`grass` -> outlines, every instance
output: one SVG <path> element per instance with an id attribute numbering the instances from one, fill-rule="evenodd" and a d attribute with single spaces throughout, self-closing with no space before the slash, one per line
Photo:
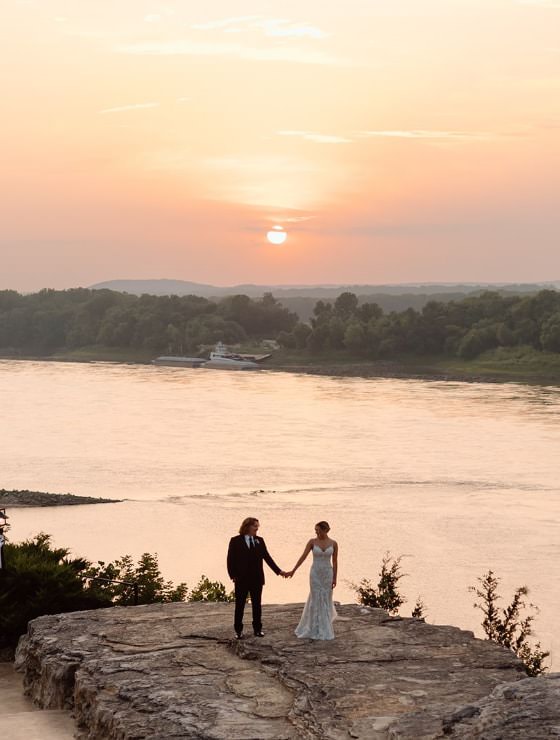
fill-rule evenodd
<path id="1" fill-rule="evenodd" d="M 560 353 L 541 352 L 529 347 L 501 347 L 484 353 L 472 360 L 440 355 L 401 355 L 396 357 L 374 360 L 333 350 L 314 354 L 303 351 L 281 349 L 274 351 L 263 367 L 270 369 L 314 373 L 326 375 L 343 375 L 361 377 L 416 377 L 474 381 L 513 382 L 512 381 L 542 384 L 560 384 Z M 150 363 L 156 353 L 145 350 L 125 348 L 116 348 L 94 345 L 72 350 L 64 350 L 43 358 L 21 356 L 16 359 L 46 359 L 77 362 L 102 361 L 128 363 Z M 245 347 L 241 351 L 249 351 Z"/>
<path id="2" fill-rule="evenodd" d="M 292 350 L 282 350 L 274 353 L 273 358 L 266 363 L 273 368 L 284 369 L 297 368 L 301 371 L 316 372 L 332 371 L 332 374 L 373 376 L 377 375 L 400 376 L 434 377 L 462 380 L 514 381 L 535 383 L 560 384 L 560 354 L 537 351 L 530 347 L 517 347 L 511 348 L 501 347 L 487 352 L 472 360 L 468 360 L 442 355 L 405 355 L 379 360 L 372 360 L 357 356 L 350 356 L 343 352 L 326 352 L 314 355 Z"/>

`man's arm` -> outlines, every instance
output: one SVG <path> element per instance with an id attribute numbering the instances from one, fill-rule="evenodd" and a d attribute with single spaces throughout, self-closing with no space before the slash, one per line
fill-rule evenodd
<path id="1" fill-rule="evenodd" d="M 274 561 L 268 552 L 265 542 L 261 537 L 261 542 L 263 546 L 263 557 L 266 562 L 276 575 L 283 575 L 284 571 L 282 571 L 279 567 Z"/>
<path id="2" fill-rule="evenodd" d="M 231 579 L 235 581 L 237 575 L 237 571 L 235 565 L 235 538 L 231 538 L 228 549 L 227 558 L 227 567 L 228 573 Z"/>

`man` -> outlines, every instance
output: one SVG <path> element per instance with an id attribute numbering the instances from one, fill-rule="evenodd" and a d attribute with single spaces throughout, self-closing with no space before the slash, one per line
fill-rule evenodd
<path id="1" fill-rule="evenodd" d="M 262 589 L 265 582 L 263 564 L 263 559 L 277 575 L 286 575 L 276 564 L 268 552 L 264 540 L 258 537 L 259 520 L 250 516 L 243 521 L 239 530 L 239 535 L 231 538 L 229 545 L 227 557 L 227 566 L 229 575 L 235 585 L 235 609 L 234 628 L 237 639 L 241 639 L 243 632 L 243 617 L 247 596 L 250 595 L 252 607 L 252 623 L 254 635 L 258 637 L 263 637 L 261 613 L 261 603 Z"/>

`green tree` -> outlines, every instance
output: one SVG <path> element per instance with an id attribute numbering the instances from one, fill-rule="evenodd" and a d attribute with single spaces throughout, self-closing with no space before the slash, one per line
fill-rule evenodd
<path id="1" fill-rule="evenodd" d="M 344 346 L 352 352 L 360 353 L 366 349 L 366 332 L 363 325 L 357 321 L 352 321 L 347 324 L 344 334 Z"/>
<path id="2" fill-rule="evenodd" d="M 383 558 L 377 586 L 374 586 L 370 580 L 362 579 L 359 584 L 352 584 L 353 589 L 357 592 L 359 603 L 365 606 L 384 609 L 391 614 L 397 614 L 399 607 L 405 603 L 406 599 L 399 591 L 399 581 L 406 575 L 402 572 L 401 565 L 402 556 L 394 558 L 387 552 Z"/>
<path id="3" fill-rule="evenodd" d="M 560 352 L 560 310 L 552 315 L 545 321 L 543 323 L 540 335 L 540 342 L 544 350 L 557 353 Z"/>
<path id="4" fill-rule="evenodd" d="M 134 603 L 134 591 L 129 584 L 135 582 L 138 586 L 138 604 L 145 604 L 185 601 L 188 591 L 186 584 L 182 582 L 176 586 L 171 582 L 164 579 L 159 568 L 158 558 L 156 554 L 144 553 L 136 565 L 130 555 L 125 555 L 108 564 L 99 560 L 96 566 L 90 566 L 84 574 L 90 583 L 90 590 L 100 596 L 109 599 L 113 604 L 122 605 L 130 605 Z M 121 581 L 125 583 L 111 583 L 104 579 Z"/>
<path id="5" fill-rule="evenodd" d="M 499 580 L 490 569 L 484 576 L 477 579 L 480 585 L 468 587 L 470 591 L 474 592 L 478 598 L 474 603 L 474 607 L 482 611 L 484 615 L 482 626 L 488 639 L 510 649 L 520 658 L 529 676 L 536 676 L 542 674 L 546 669 L 543 662 L 551 654 L 542 650 L 539 642 L 533 647 L 529 642 L 529 638 L 533 633 L 532 624 L 535 617 L 534 613 L 522 616 L 523 610 L 528 607 L 536 611 L 536 607 L 532 604 L 527 605 L 524 598 L 529 594 L 526 586 L 517 588 L 509 605 L 504 609 L 498 608 L 498 602 L 501 598 L 498 593 Z"/>
<path id="6" fill-rule="evenodd" d="M 188 602 L 232 602 L 236 599 L 233 591 L 227 592 L 224 584 L 219 581 L 211 581 L 204 575 L 202 575 L 199 582 L 188 595 Z"/>
<path id="7" fill-rule="evenodd" d="M 0 647 L 15 647 L 20 636 L 25 633 L 29 621 L 39 616 L 109 606 L 111 601 L 101 594 L 85 590 L 83 576 L 88 567 L 88 562 L 80 558 L 70 559 L 68 549 L 52 547 L 50 535 L 42 533 L 33 538 L 18 544 L 7 543 L 4 547 L 4 551 L 7 568 L 0 570 Z"/>
<path id="8" fill-rule="evenodd" d="M 307 346 L 307 342 L 310 335 L 312 331 L 311 327 L 307 324 L 299 322 L 296 325 L 293 330 L 293 334 L 295 339 L 296 347 L 299 349 L 303 349 Z"/>
<path id="9" fill-rule="evenodd" d="M 358 300 L 356 295 L 350 292 L 342 292 L 336 299 L 334 303 L 334 313 L 345 321 L 356 314 L 358 307 Z"/>

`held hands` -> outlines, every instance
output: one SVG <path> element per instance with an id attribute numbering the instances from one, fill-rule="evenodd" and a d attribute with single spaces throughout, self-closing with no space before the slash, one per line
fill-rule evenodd
<path id="1" fill-rule="evenodd" d="M 285 578 L 290 578 L 293 576 L 294 572 L 293 570 L 291 571 L 280 571 L 280 575 Z"/>

